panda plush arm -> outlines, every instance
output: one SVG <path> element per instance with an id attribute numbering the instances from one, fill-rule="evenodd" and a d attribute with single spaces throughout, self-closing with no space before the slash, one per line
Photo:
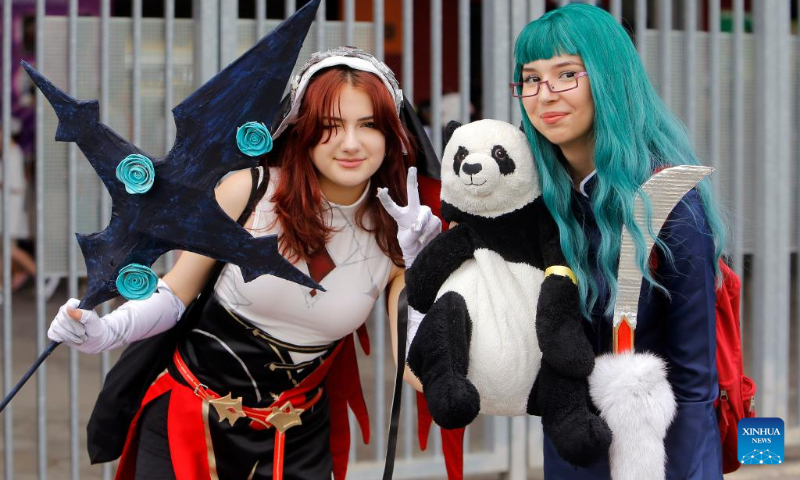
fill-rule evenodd
<path id="1" fill-rule="evenodd" d="M 556 274 L 551 274 L 546 276 L 541 288 L 537 309 L 536 331 L 543 361 L 547 363 L 560 374 L 574 378 L 587 377 L 594 368 L 594 352 L 584 332 L 580 304 L 580 299 L 577 286 L 569 277 Z M 537 226 L 541 253 L 545 268 L 552 266 L 567 266 L 560 245 L 560 239 L 557 225 L 540 197 L 535 202 L 535 225 Z"/>
<path id="2" fill-rule="evenodd" d="M 406 270 L 406 290 L 409 305 L 420 312 L 425 313 L 430 309 L 440 288 L 447 278 L 467 260 L 473 256 L 474 248 L 474 240 L 471 230 L 464 225 L 456 225 L 438 236 L 421 251 L 410 268 Z"/>

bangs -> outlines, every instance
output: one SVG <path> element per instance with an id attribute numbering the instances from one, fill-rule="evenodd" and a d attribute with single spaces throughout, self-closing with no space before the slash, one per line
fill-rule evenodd
<path id="1" fill-rule="evenodd" d="M 384 83 L 376 76 L 373 74 L 361 71 L 354 71 L 353 75 L 352 86 L 365 92 L 371 100 L 373 109 L 373 119 L 378 129 L 382 131 L 385 135 L 392 133 L 390 125 L 394 122 L 399 122 L 398 114 L 391 94 Z"/>
<path id="2" fill-rule="evenodd" d="M 315 75 L 307 87 L 292 134 L 303 144 L 312 145 L 328 142 L 333 132 L 325 127 L 327 117 L 337 116 L 340 109 L 340 94 L 343 87 L 348 85 L 367 94 L 371 101 L 373 110 L 373 121 L 377 129 L 384 134 L 388 156 L 401 156 L 415 147 L 401 123 L 392 95 L 381 79 L 372 73 L 354 69 L 343 65 L 337 65 L 321 71 Z"/>
<path id="3" fill-rule="evenodd" d="M 321 71 L 309 84 L 303 99 L 297 123 L 304 125 L 299 129 L 311 135 L 303 140 L 314 145 L 321 140 L 327 142 L 332 132 L 324 128 L 328 118 L 338 116 L 340 111 L 340 103 L 341 91 L 344 86 L 348 85 L 367 94 L 371 101 L 373 110 L 373 120 L 379 130 L 387 136 L 387 143 L 391 142 L 388 135 L 397 134 L 396 130 L 399 126 L 399 120 L 392 96 L 382 81 L 374 74 L 358 70 L 345 66 L 335 66 Z"/>
<path id="4" fill-rule="evenodd" d="M 522 65 L 534 61 L 550 58 L 561 55 L 580 55 L 577 46 L 569 32 L 555 21 L 556 18 L 543 18 L 529 24 L 520 35 L 515 46 L 515 60 L 517 64 Z"/>

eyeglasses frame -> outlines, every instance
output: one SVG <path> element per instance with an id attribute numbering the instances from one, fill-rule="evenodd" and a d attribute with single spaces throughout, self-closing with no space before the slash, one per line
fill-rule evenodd
<path id="1" fill-rule="evenodd" d="M 538 95 L 541 89 L 542 84 L 546 83 L 550 92 L 553 93 L 561 93 L 578 88 L 579 84 L 578 79 L 582 77 L 588 77 L 589 73 L 586 71 L 575 72 L 575 86 L 562 90 L 554 90 L 552 85 L 549 80 L 544 80 L 539 82 L 536 92 L 530 95 L 515 94 L 515 87 L 523 87 L 525 82 L 513 82 L 509 83 L 509 88 L 511 89 L 512 97 L 517 98 L 526 98 Z"/>

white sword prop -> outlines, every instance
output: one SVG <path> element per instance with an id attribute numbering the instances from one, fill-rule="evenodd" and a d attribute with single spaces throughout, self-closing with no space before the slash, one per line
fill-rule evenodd
<path id="1" fill-rule="evenodd" d="M 627 229 L 623 229 L 621 241 L 617 294 L 613 320 L 613 353 L 599 356 L 589 380 L 592 399 L 611 429 L 613 436 L 609 454 L 611 477 L 615 480 L 663 480 L 665 476 L 665 459 L 664 438 L 677 409 L 673 393 L 667 380 L 665 361 L 652 353 L 634 353 L 634 334 L 637 322 L 638 303 L 643 277 L 636 259 L 635 243 Z M 685 195 L 714 170 L 709 167 L 684 165 L 664 169 L 653 175 L 641 188 L 641 192 L 635 201 L 635 220 L 642 228 L 646 242 L 646 252 L 650 254 L 655 240 L 648 233 L 646 213 L 641 193 L 646 195 L 651 204 L 650 229 L 656 237 L 668 216 Z"/>

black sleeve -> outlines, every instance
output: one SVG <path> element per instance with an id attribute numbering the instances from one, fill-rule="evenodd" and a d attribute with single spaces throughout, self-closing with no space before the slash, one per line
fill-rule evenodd
<path id="1" fill-rule="evenodd" d="M 659 332 L 668 366 L 668 377 L 678 408 L 665 440 L 668 458 L 667 475 L 686 479 L 701 461 L 701 454 L 720 438 L 708 433 L 716 418 L 709 422 L 709 415 L 714 415 L 714 409 L 710 407 L 719 394 L 716 359 L 716 313 L 715 244 L 699 194 L 692 189 L 675 208 L 666 221 L 659 235 L 663 239 L 673 256 L 672 262 L 659 250 L 659 263 L 656 273 L 658 279 L 672 297 L 661 302 L 648 302 L 639 309 L 639 322 L 659 319 L 663 329 Z"/>

